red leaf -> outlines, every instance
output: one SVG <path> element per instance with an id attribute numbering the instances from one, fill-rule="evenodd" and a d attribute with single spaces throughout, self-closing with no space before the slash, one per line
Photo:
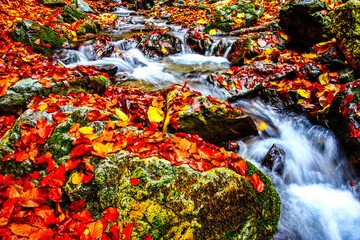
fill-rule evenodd
<path id="1" fill-rule="evenodd" d="M 122 236 L 124 240 L 130 240 L 131 230 L 132 227 L 134 223 L 135 222 L 128 224 L 123 231 Z"/>
<path id="2" fill-rule="evenodd" d="M 61 189 L 59 188 L 51 188 L 49 189 L 48 198 L 51 200 L 55 202 L 62 202 L 62 198 Z"/>
<path id="3" fill-rule="evenodd" d="M 139 184 L 141 182 L 136 178 L 131 178 L 130 183 L 135 186 Z"/>
<path id="4" fill-rule="evenodd" d="M 89 227 L 89 232 L 90 236 L 94 239 L 98 239 L 102 236 L 103 230 L 104 229 L 103 226 L 102 222 L 99 220 L 97 220 L 97 221 L 90 224 Z"/>
<path id="5" fill-rule="evenodd" d="M 144 236 L 143 240 L 152 240 L 151 236 L 149 235 L 145 235 L 147 236 Z"/>
<path id="6" fill-rule="evenodd" d="M 114 222 L 118 219 L 119 215 L 119 211 L 116 208 L 111 207 L 107 208 L 105 211 L 104 210 L 102 214 L 103 214 L 105 219 L 110 222 Z"/>
<path id="7" fill-rule="evenodd" d="M 262 180 L 260 180 L 257 174 L 258 173 L 254 173 L 251 178 L 250 180 L 252 183 L 256 191 L 259 193 L 263 191 L 265 186 Z"/>
<path id="8" fill-rule="evenodd" d="M 343 104 L 345 105 L 348 104 L 353 101 L 353 96 L 354 95 L 350 94 L 348 95 L 344 98 Z"/>
<path id="9" fill-rule="evenodd" d="M 52 117 L 58 124 L 63 122 L 66 121 L 69 116 L 70 113 L 57 112 L 56 114 L 52 115 Z"/>
<path id="10" fill-rule="evenodd" d="M 234 165 L 237 172 L 239 173 L 243 176 L 245 176 L 245 175 L 247 168 L 246 162 L 243 160 L 239 160 L 241 161 L 234 162 Z"/>

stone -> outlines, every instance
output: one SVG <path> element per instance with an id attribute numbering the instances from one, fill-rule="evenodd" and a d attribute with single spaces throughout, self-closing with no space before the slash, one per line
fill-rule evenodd
<path id="1" fill-rule="evenodd" d="M 238 16 L 242 16 L 241 19 L 245 23 L 240 27 L 248 27 L 256 23 L 258 19 L 263 13 L 265 9 L 263 6 L 259 7 L 260 3 L 258 2 L 255 3 L 251 1 L 241 1 L 236 4 L 230 4 L 224 3 L 224 5 L 217 6 L 217 9 L 213 16 L 209 24 L 204 27 L 204 32 L 208 33 L 215 28 L 224 32 L 227 32 L 235 30 L 240 28 L 232 28 L 235 26 L 234 21 L 232 17 Z"/>
<path id="2" fill-rule="evenodd" d="M 180 53 L 182 50 L 182 43 L 180 39 L 174 36 L 167 32 L 152 32 L 145 34 L 140 34 L 136 35 L 131 39 L 139 50 L 143 52 L 144 55 L 150 58 L 154 59 L 158 59 L 165 56 Z"/>
<path id="3" fill-rule="evenodd" d="M 89 5 L 82 0 L 74 0 L 71 2 L 71 6 L 73 6 L 79 10 L 80 11 L 86 13 L 94 13 L 94 12 L 90 6 L 91 5 Z"/>
<path id="4" fill-rule="evenodd" d="M 67 3 L 65 1 L 61 0 L 38 0 L 39 3 L 44 5 L 48 7 L 62 7 L 66 5 Z"/>
<path id="5" fill-rule="evenodd" d="M 15 41 L 21 42 L 32 46 L 35 52 L 44 53 L 46 54 L 51 52 L 56 49 L 60 49 L 63 43 L 67 41 L 65 38 L 61 37 L 54 31 L 49 27 L 47 27 L 35 21 L 31 20 L 22 20 L 16 23 L 15 28 L 12 33 L 12 36 Z M 34 43 L 40 38 L 40 44 Z M 47 44 L 47 46 L 43 46 L 42 43 Z"/>
<path id="6" fill-rule="evenodd" d="M 331 39 L 332 35 L 330 31 L 331 27 L 331 19 L 327 13 L 327 6 L 326 2 L 318 0 L 292 0 L 288 2 L 281 8 L 279 16 L 280 20 L 279 24 L 284 30 L 291 37 L 290 44 L 295 48 L 302 49 L 306 49 L 311 47 L 317 43 L 326 41 Z"/>
<path id="7" fill-rule="evenodd" d="M 128 151 L 121 151 L 98 162 L 94 174 L 92 184 L 84 184 L 72 185 L 70 176 L 65 187 L 65 192 L 72 201 L 85 200 L 90 211 L 97 209 L 98 213 L 111 206 L 117 208 L 120 213 L 119 221 L 123 221 L 126 224 L 136 221 L 132 229 L 131 239 L 142 240 L 144 236 L 149 235 L 154 239 L 239 239 L 270 239 L 274 233 L 279 216 L 279 199 L 274 189 L 268 185 L 268 179 L 250 163 L 246 162 L 251 169 L 259 174 L 260 178 L 266 180 L 267 191 L 260 194 L 255 191 L 251 183 L 245 178 L 228 169 L 222 168 L 215 168 L 205 172 L 197 172 L 185 164 L 180 166 L 172 166 L 169 161 L 155 157 L 143 159 L 131 156 Z M 140 182 L 137 186 L 131 184 L 131 178 L 136 178 Z"/>
<path id="8" fill-rule="evenodd" d="M 96 34 L 97 32 L 97 27 L 95 23 L 91 20 L 87 20 L 81 24 L 77 32 L 76 33 L 78 36 L 83 35 L 89 33 L 91 33 Z"/>
<path id="9" fill-rule="evenodd" d="M 284 167 L 285 161 L 285 151 L 277 146 L 278 145 L 274 144 L 272 146 L 267 153 L 261 163 L 261 165 L 278 174 L 281 175 L 283 174 Z"/>
<path id="10" fill-rule="evenodd" d="M 335 8 L 333 15 L 332 24 L 334 34 L 338 44 L 348 62 L 349 62 L 351 66 L 359 71 L 360 65 L 360 42 L 359 38 L 360 34 L 360 2 L 352 0 L 344 4 Z"/>
<path id="11" fill-rule="evenodd" d="M 116 65 L 110 64 L 105 64 L 107 65 L 102 65 L 96 66 L 96 67 L 98 71 L 107 73 L 109 77 L 115 76 L 118 70 L 118 67 Z"/>
<path id="12" fill-rule="evenodd" d="M 79 10 L 73 5 L 69 6 L 66 6 L 62 8 L 63 12 L 61 15 L 62 20 L 67 23 L 72 23 L 79 20 L 85 19 L 87 16 L 87 14 Z"/>
<path id="13" fill-rule="evenodd" d="M 192 96 L 188 104 L 182 107 L 181 110 L 173 111 L 174 107 L 171 106 L 173 101 L 173 97 L 181 93 L 176 89 L 167 93 L 167 110 L 168 108 L 166 119 L 164 125 L 164 132 L 184 132 L 198 135 L 203 139 L 211 143 L 218 143 L 231 140 L 235 140 L 253 135 L 257 135 L 258 134 L 256 126 L 251 117 L 240 110 L 236 108 L 230 108 L 225 105 L 218 102 L 215 104 L 207 98 L 203 96 L 195 95 Z M 176 119 L 178 125 L 176 130 L 172 124 L 172 118 Z"/>
<path id="14" fill-rule="evenodd" d="M 76 92 L 83 91 L 91 93 L 95 92 L 100 93 L 105 92 L 106 88 L 110 83 L 105 77 L 101 76 L 91 76 L 87 78 L 75 79 L 68 79 L 68 86 L 61 82 L 56 83 L 51 81 L 50 88 L 46 88 L 42 86 L 40 82 L 36 79 L 29 78 L 21 80 L 17 82 L 12 86 L 8 90 L 6 94 L 0 98 L 0 112 L 4 114 L 16 115 L 22 110 L 26 109 L 26 105 L 28 100 L 35 95 L 45 97 L 52 93 L 59 93 L 64 95 L 72 91 Z"/>

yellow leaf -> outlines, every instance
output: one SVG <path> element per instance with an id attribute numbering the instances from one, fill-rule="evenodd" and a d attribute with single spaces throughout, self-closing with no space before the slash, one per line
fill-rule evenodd
<path id="1" fill-rule="evenodd" d="M 245 22 L 243 19 L 235 19 L 234 21 L 236 22 L 234 23 L 241 24 Z"/>
<path id="2" fill-rule="evenodd" d="M 74 174 L 71 179 L 73 185 L 77 185 L 77 184 L 81 183 L 84 176 L 85 175 L 81 172 Z"/>
<path id="3" fill-rule="evenodd" d="M 27 58 L 22 57 L 22 60 L 25 62 L 30 62 L 32 60 L 25 59 Z"/>
<path id="4" fill-rule="evenodd" d="M 197 21 L 197 23 L 202 24 L 207 24 L 207 21 L 203 20 L 205 19 L 201 19 Z"/>
<path id="5" fill-rule="evenodd" d="M 297 92 L 299 95 L 305 98 L 310 98 L 311 95 L 310 92 L 307 91 L 302 89 L 298 89 Z"/>
<path id="6" fill-rule="evenodd" d="M 93 134 L 94 133 L 94 129 L 91 127 L 81 127 L 79 130 L 80 133 L 85 134 Z"/>
<path id="7" fill-rule="evenodd" d="M 321 85 L 326 85 L 328 84 L 330 79 L 329 80 L 329 75 L 327 72 L 322 74 L 319 76 L 319 81 Z"/>
<path id="8" fill-rule="evenodd" d="M 159 108 L 154 107 L 150 106 L 148 110 L 148 117 L 151 123 L 152 122 L 160 122 L 164 120 L 164 112 Z"/>
<path id="9" fill-rule="evenodd" d="M 280 34 L 280 35 L 283 39 L 288 40 L 289 38 L 287 34 L 283 33 Z"/>
<path id="10" fill-rule="evenodd" d="M 168 50 L 164 48 L 161 49 L 161 50 L 164 54 L 168 53 Z"/>
<path id="11" fill-rule="evenodd" d="M 98 135 L 90 134 L 86 134 L 86 136 L 85 137 L 92 141 L 93 140 L 99 138 L 99 136 Z"/>
<path id="12" fill-rule="evenodd" d="M 77 36 L 76 32 L 71 30 L 70 29 L 71 34 L 75 37 Z"/>
<path id="13" fill-rule="evenodd" d="M 215 35 L 217 33 L 216 29 L 211 29 L 209 32 L 210 35 Z"/>
<path id="14" fill-rule="evenodd" d="M 123 121 L 129 121 L 129 118 L 128 117 L 124 112 L 117 108 L 115 108 L 115 114 Z"/>
<path id="15" fill-rule="evenodd" d="M 302 57 L 312 59 L 314 59 L 318 57 L 318 55 L 314 54 L 308 54 L 304 53 L 306 54 L 302 54 Z"/>
<path id="16" fill-rule="evenodd" d="M 267 125 L 263 122 L 262 121 L 259 125 L 258 127 L 257 125 L 257 129 L 261 131 L 264 131 L 267 127 Z"/>
<path id="17" fill-rule="evenodd" d="M 38 106 L 38 110 L 43 111 L 47 108 L 47 104 L 46 103 Z"/>

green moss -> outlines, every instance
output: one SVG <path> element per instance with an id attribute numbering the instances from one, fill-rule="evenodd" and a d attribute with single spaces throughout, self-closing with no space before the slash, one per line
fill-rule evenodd
<path id="1" fill-rule="evenodd" d="M 87 14 L 80 11 L 74 6 L 66 6 L 60 9 L 64 10 L 63 11 L 63 14 L 61 15 L 63 19 L 63 21 L 67 23 L 71 23 L 79 20 L 84 19 L 87 17 Z"/>

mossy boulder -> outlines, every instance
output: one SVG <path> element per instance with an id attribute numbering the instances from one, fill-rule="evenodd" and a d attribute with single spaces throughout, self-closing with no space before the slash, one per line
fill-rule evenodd
<path id="1" fill-rule="evenodd" d="M 75 7 L 76 8 L 80 11 L 86 13 L 94 13 L 94 12 L 91 7 L 87 3 L 82 0 L 74 0 L 71 2 L 71 6 Z"/>
<path id="2" fill-rule="evenodd" d="M 9 88 L 7 92 L 4 96 L 0 97 L 0 112 L 3 114 L 17 115 L 19 111 L 24 110 L 26 106 L 28 100 L 35 95 L 45 97 L 52 93 L 59 93 L 64 95 L 72 91 L 77 92 L 85 91 L 85 92 L 102 94 L 110 84 L 109 80 L 103 76 L 88 76 L 90 77 L 68 79 L 67 81 L 69 85 L 68 86 L 61 82 L 54 82 L 49 79 L 50 83 L 50 88 L 46 88 L 42 86 L 40 82 L 36 79 L 29 78 L 25 79 L 19 81 Z"/>
<path id="3" fill-rule="evenodd" d="M 61 20 L 62 20 L 67 23 L 71 23 L 79 20 L 84 19 L 87 17 L 87 14 L 83 12 L 78 9 L 73 5 L 69 6 L 66 6 L 62 8 L 63 12 L 61 15 Z"/>
<path id="4" fill-rule="evenodd" d="M 260 193 L 256 192 L 249 180 L 228 169 L 217 168 L 204 172 L 195 171 L 187 165 L 173 166 L 169 161 L 155 157 L 143 159 L 132 156 L 129 152 L 121 151 L 97 162 L 92 183 L 73 185 L 70 178 L 65 187 L 65 191 L 72 200 L 86 200 L 89 210 L 93 211 L 98 208 L 97 213 L 109 207 L 115 207 L 121 212 L 118 220 L 128 224 L 136 221 L 132 229 L 131 239 L 143 239 L 144 236 L 149 235 L 154 239 L 270 239 L 276 232 L 280 209 L 280 201 L 268 178 L 247 161 L 249 167 L 248 171 L 255 172 L 264 180 L 267 189 Z M 137 179 L 138 184 L 132 182 L 132 179 Z"/>
<path id="5" fill-rule="evenodd" d="M 280 16 L 280 26 L 290 35 L 291 39 L 291 43 L 295 48 L 304 49 L 308 48 L 312 46 L 317 43 L 322 42 L 329 40 L 332 36 L 330 29 L 331 29 L 331 19 L 327 11 L 327 5 L 325 1 L 315 0 L 292 0 L 288 2 L 281 8 L 279 18 Z"/>
<path id="6" fill-rule="evenodd" d="M 22 20 L 16 23 L 15 28 L 12 33 L 12 36 L 15 41 L 22 42 L 26 44 L 31 45 L 36 52 L 43 53 L 47 54 L 51 52 L 56 49 L 60 49 L 63 43 L 67 41 L 65 38 L 61 37 L 54 31 L 49 27 L 47 27 L 35 21 L 31 20 Z M 36 43 L 34 42 L 40 39 L 40 43 Z"/>
<path id="7" fill-rule="evenodd" d="M 182 132 L 196 134 L 206 141 L 213 143 L 217 143 L 232 140 L 238 139 L 258 134 L 255 124 L 250 116 L 249 116 L 239 109 L 235 108 L 229 108 L 226 104 L 222 104 L 218 102 L 215 105 L 212 101 L 205 97 L 196 95 L 191 96 L 191 100 L 186 105 L 181 107 L 181 110 L 174 111 L 172 110 L 179 107 L 173 106 L 173 98 L 179 94 L 176 89 L 167 93 L 167 114 L 164 126 L 164 132 Z M 177 128 L 173 128 L 174 119 L 177 123 Z"/>
<path id="8" fill-rule="evenodd" d="M 358 70 L 360 69 L 360 2 L 352 0 L 344 4 L 335 8 L 333 16 L 333 20 L 332 24 L 335 37 L 340 48 L 351 65 L 354 68 Z"/>
<path id="9" fill-rule="evenodd" d="M 226 32 L 232 31 L 244 27 L 248 27 L 256 23 L 258 19 L 263 13 L 265 9 L 260 3 L 251 1 L 242 1 L 236 4 L 232 4 L 228 5 L 226 4 L 218 6 L 216 11 L 212 17 L 211 21 L 203 30 L 208 33 L 212 29 L 217 29 Z"/>
<path id="10" fill-rule="evenodd" d="M 38 0 L 39 3 L 44 5 L 48 7 L 61 7 L 66 5 L 67 3 L 65 1 L 61 0 Z"/>
<path id="11" fill-rule="evenodd" d="M 97 27 L 95 23 L 91 20 L 86 20 L 86 21 L 82 23 L 76 33 L 78 36 L 83 35 L 89 33 L 91 33 L 96 34 L 97 32 Z"/>

